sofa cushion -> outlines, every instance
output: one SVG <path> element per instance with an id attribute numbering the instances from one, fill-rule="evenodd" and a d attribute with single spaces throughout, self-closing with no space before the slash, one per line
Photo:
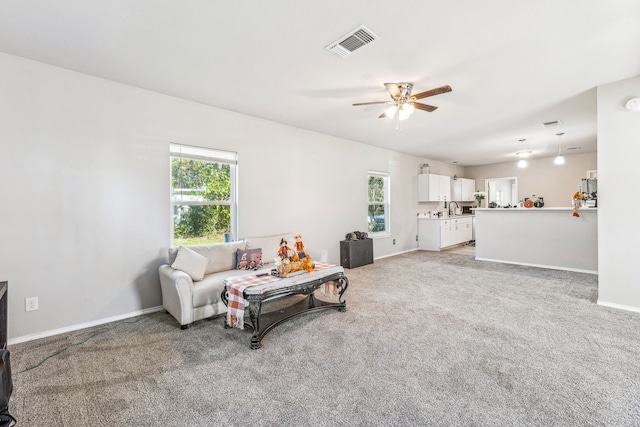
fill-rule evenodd
<path id="1" fill-rule="evenodd" d="M 209 259 L 188 248 L 180 246 L 177 251 L 176 257 L 171 267 L 177 270 L 180 270 L 186 273 L 191 277 L 193 281 L 199 281 L 203 279 L 206 270 L 209 262 Z"/>
<path id="2" fill-rule="evenodd" d="M 248 274 L 258 274 L 256 273 L 248 272 L 245 270 L 233 270 L 231 271 L 224 271 L 206 275 L 202 281 L 194 283 L 192 301 L 193 308 L 196 308 L 216 303 L 220 300 L 222 291 L 224 290 L 224 280 L 229 277 Z"/>
<path id="3" fill-rule="evenodd" d="M 245 239 L 246 243 L 246 249 L 253 249 L 262 248 L 262 253 L 263 263 L 266 264 L 274 263 L 277 256 L 281 240 L 284 237 L 287 241 L 289 247 L 293 247 L 294 241 L 291 233 L 285 233 L 266 237 L 250 238 Z"/>
<path id="4" fill-rule="evenodd" d="M 217 272 L 236 269 L 236 255 L 237 249 L 244 249 L 245 245 L 245 241 L 238 241 L 234 242 L 205 245 L 191 246 L 188 248 L 205 257 L 209 260 L 205 273 L 205 274 L 209 274 Z M 169 261 L 172 265 L 177 250 L 174 247 L 169 250 Z"/>
<path id="5" fill-rule="evenodd" d="M 259 247 L 258 249 L 237 249 L 237 269 L 242 270 L 253 270 L 261 268 L 263 266 L 262 255 L 262 251 Z"/>

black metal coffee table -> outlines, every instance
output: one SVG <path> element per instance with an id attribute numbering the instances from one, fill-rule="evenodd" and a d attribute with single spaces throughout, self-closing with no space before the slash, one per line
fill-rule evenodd
<path id="1" fill-rule="evenodd" d="M 322 269 L 297 276 L 282 278 L 275 281 L 269 276 L 265 277 L 264 283 L 260 283 L 261 278 L 254 275 L 232 277 L 225 280 L 225 289 L 222 294 L 223 301 L 228 306 L 228 286 L 243 286 L 248 281 L 252 284 L 243 290 L 243 295 L 249 314 L 250 322 L 243 323 L 254 330 L 251 340 L 250 349 L 257 349 L 261 347 L 261 341 L 265 335 L 281 322 L 307 312 L 328 309 L 336 309 L 342 312 L 346 311 L 346 302 L 342 297 L 348 286 L 348 280 L 344 275 L 343 267 L 326 264 L 321 264 Z M 262 313 L 262 304 L 269 301 L 295 295 L 307 295 L 307 297 L 281 309 Z M 324 285 L 330 290 L 335 286 L 336 301 L 325 301 L 314 296 L 314 292 Z M 230 327 L 225 318 L 225 328 Z"/>

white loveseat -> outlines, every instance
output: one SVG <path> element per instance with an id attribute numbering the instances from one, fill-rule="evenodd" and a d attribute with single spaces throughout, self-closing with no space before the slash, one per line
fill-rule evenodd
<path id="1" fill-rule="evenodd" d="M 286 239 L 290 247 L 294 244 L 291 233 L 264 237 L 250 238 L 235 242 L 174 248 L 168 249 L 168 262 L 159 267 L 163 306 L 180 324 L 182 329 L 186 329 L 192 322 L 226 313 L 226 306 L 221 299 L 221 294 L 224 288 L 224 278 L 245 274 L 257 274 L 252 270 L 237 270 L 237 250 L 262 249 L 263 270 L 275 269 L 274 262 L 282 237 Z M 313 261 L 327 262 L 327 250 L 317 251 L 307 250 Z"/>

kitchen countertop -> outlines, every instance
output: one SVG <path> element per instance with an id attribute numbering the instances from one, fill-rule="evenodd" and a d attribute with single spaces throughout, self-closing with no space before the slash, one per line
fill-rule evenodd
<path id="1" fill-rule="evenodd" d="M 544 212 L 545 211 L 571 211 L 574 209 L 571 207 L 559 207 L 527 208 L 523 208 L 520 207 L 516 208 L 471 208 L 475 211 L 481 211 L 504 212 L 524 211 L 525 212 L 540 211 Z M 580 213 L 590 211 L 597 211 L 597 207 L 581 207 L 578 212 Z"/>
<path id="2" fill-rule="evenodd" d="M 461 218 L 467 218 L 474 217 L 474 214 L 465 214 L 455 215 L 436 217 L 432 217 L 428 214 L 418 214 L 418 219 L 440 220 L 452 219 Z"/>

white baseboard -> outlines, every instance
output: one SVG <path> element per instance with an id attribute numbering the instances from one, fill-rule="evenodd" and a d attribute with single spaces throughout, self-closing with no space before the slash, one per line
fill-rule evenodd
<path id="1" fill-rule="evenodd" d="M 403 251 L 390 254 L 381 256 L 379 257 L 375 257 L 374 260 L 377 260 L 386 258 L 403 254 L 411 252 L 416 251 L 419 249 L 417 248 L 413 248 L 415 249 L 411 249 Z"/>
<path id="2" fill-rule="evenodd" d="M 598 299 L 597 304 L 597 305 L 628 311 L 639 313 L 640 313 L 640 307 L 636 307 L 607 302 L 599 300 Z"/>
<path id="3" fill-rule="evenodd" d="M 100 325 L 134 317 L 159 311 L 164 310 L 164 306 L 158 306 L 150 308 L 102 319 L 94 321 L 70 326 L 38 333 L 14 338 L 8 340 L 8 345 L 16 344 L 47 337 L 82 329 Z"/>
<path id="4" fill-rule="evenodd" d="M 597 275 L 598 271 L 589 270 L 572 268 L 547 265 L 539 264 L 518 262 L 501 260 L 475 257 L 475 259 L 479 261 L 502 263 L 516 265 L 528 266 L 541 268 L 552 269 L 556 270 L 577 272 Z"/>

